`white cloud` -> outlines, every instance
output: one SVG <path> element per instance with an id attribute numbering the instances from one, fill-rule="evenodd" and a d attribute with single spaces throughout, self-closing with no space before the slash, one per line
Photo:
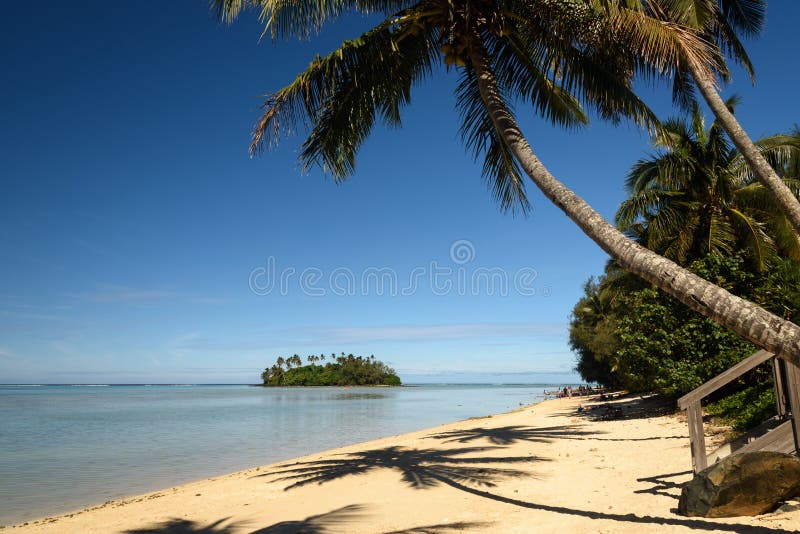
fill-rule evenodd
<path id="1" fill-rule="evenodd" d="M 147 288 L 138 288 L 114 284 L 97 284 L 93 290 L 75 293 L 68 293 L 63 296 L 91 302 L 108 303 L 142 302 L 172 299 L 197 304 L 220 304 L 228 302 L 230 299 L 207 296 L 189 295 L 170 290 Z"/>
<path id="2" fill-rule="evenodd" d="M 161 290 L 145 289 L 139 289 L 126 286 L 110 284 L 98 284 L 94 290 L 86 292 L 66 295 L 72 297 L 93 302 L 119 302 L 160 299 L 177 296 L 174 292 Z"/>

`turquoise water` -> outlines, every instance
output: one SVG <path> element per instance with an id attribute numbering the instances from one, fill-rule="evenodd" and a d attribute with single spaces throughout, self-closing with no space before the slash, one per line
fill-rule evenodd
<path id="1" fill-rule="evenodd" d="M 47 515 L 51 515 L 129 495 L 146 492 L 348 444 L 429 427 L 448 422 L 511 410 L 541 400 L 543 389 L 555 387 L 541 384 L 520 386 L 447 385 L 392 388 L 267 388 L 236 386 L 0 386 L 0 525 L 8 525 Z"/>

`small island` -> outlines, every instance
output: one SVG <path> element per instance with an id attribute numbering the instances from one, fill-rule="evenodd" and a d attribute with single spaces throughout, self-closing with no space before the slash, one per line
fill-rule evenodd
<path id="1" fill-rule="evenodd" d="M 324 354 L 307 356 L 307 365 L 303 365 L 303 361 L 300 356 L 296 354 L 288 358 L 278 357 L 275 364 L 265 369 L 261 375 L 263 386 L 401 386 L 401 381 L 394 370 L 371 355 L 368 357 L 356 356 L 342 352 L 340 356 L 333 354 L 326 358 Z"/>

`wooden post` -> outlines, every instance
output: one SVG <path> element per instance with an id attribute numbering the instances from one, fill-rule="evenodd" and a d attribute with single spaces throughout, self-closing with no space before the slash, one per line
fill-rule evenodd
<path id="1" fill-rule="evenodd" d="M 687 408 L 687 412 L 690 440 L 692 457 L 693 469 L 695 473 L 701 471 L 707 467 L 707 460 L 705 444 L 705 440 L 702 417 L 702 409 L 699 399 L 690 403 Z"/>
<path id="2" fill-rule="evenodd" d="M 786 393 L 784 390 L 783 377 L 783 373 L 781 369 L 783 365 L 779 358 L 775 357 L 771 361 L 776 399 L 776 408 L 779 418 L 783 419 L 786 414 L 786 408 L 787 404 Z"/>
<path id="3" fill-rule="evenodd" d="M 787 382 L 787 392 L 791 414 L 795 446 L 795 452 L 800 448 L 800 369 L 791 362 L 786 361 L 785 366 Z"/>

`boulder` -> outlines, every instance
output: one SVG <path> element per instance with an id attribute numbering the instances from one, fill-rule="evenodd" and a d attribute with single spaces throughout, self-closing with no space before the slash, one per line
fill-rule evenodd
<path id="1" fill-rule="evenodd" d="M 796 456 L 777 452 L 759 451 L 729 456 L 699 473 L 683 486 L 679 504 L 679 513 L 689 516 L 716 517 L 751 516 L 772 511 L 781 502 L 796 496 L 800 495 L 800 460 Z"/>

